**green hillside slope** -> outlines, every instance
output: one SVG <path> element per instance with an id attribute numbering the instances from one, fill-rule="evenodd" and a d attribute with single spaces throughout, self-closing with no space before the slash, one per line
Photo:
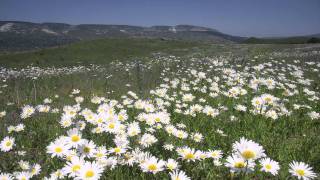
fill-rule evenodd
<path id="1" fill-rule="evenodd" d="M 185 52 L 194 47 L 197 47 L 203 45 L 203 43 L 186 41 L 151 39 L 129 39 L 119 38 L 117 39 L 101 39 L 89 41 L 83 41 L 61 47 L 40 50 L 29 52 L 4 54 L 0 55 L 0 66 L 11 67 L 21 67 L 32 64 L 38 66 L 54 66 L 82 65 L 94 63 L 99 64 L 105 63 L 112 60 L 120 59 L 122 60 L 149 56 L 153 53 L 160 52 L 173 54 L 177 54 Z"/>

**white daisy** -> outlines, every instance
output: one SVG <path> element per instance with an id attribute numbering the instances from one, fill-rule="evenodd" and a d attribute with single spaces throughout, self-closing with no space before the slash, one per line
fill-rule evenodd
<path id="1" fill-rule="evenodd" d="M 173 159 L 168 159 L 166 163 L 166 167 L 171 171 L 175 170 L 179 167 L 178 162 Z"/>
<path id="2" fill-rule="evenodd" d="M 13 176 L 11 174 L 7 173 L 0 173 L 0 180 L 13 180 Z"/>
<path id="3" fill-rule="evenodd" d="M 22 110 L 20 117 L 23 119 L 25 119 L 29 117 L 33 114 L 34 114 L 35 110 L 32 106 L 28 105 L 27 105 L 23 107 Z"/>
<path id="4" fill-rule="evenodd" d="M 1 151 L 6 152 L 10 151 L 13 147 L 14 145 L 15 139 L 11 137 L 5 137 L 1 142 L 0 144 L 1 148 L 0 146 Z"/>
<path id="5" fill-rule="evenodd" d="M 83 140 L 82 146 L 81 144 L 78 148 L 78 149 L 81 154 L 82 155 L 86 157 L 94 157 L 96 150 L 96 146 L 93 141 Z"/>
<path id="6" fill-rule="evenodd" d="M 178 171 L 171 172 L 169 173 L 171 180 L 192 180 L 184 173 L 186 172 L 180 171 L 176 170 Z"/>
<path id="7" fill-rule="evenodd" d="M 307 180 L 312 179 L 314 179 L 316 177 L 316 173 L 314 173 L 312 169 L 309 165 L 304 163 L 305 162 L 299 162 L 293 161 L 293 162 L 289 164 L 289 168 L 290 166 L 289 172 L 293 175 L 291 176 L 295 176 L 299 179 Z"/>
<path id="8" fill-rule="evenodd" d="M 227 162 L 225 164 L 226 167 L 229 167 L 231 172 L 248 172 L 253 171 L 253 169 L 255 165 L 251 160 L 247 160 L 243 158 L 236 155 L 230 155 L 232 156 L 228 156 L 226 160 Z"/>
<path id="9" fill-rule="evenodd" d="M 233 145 L 233 151 L 239 155 L 240 156 L 247 160 L 252 160 L 257 159 L 263 157 L 265 157 L 265 155 L 263 147 L 256 143 L 251 140 L 248 140 L 244 138 L 241 138 L 239 142 L 235 142 Z"/>
<path id="10" fill-rule="evenodd" d="M 162 160 L 158 160 L 158 158 L 154 157 L 152 157 L 148 159 L 145 159 L 143 163 L 140 164 L 140 166 L 144 173 L 145 172 L 150 172 L 154 174 L 163 170 L 166 163 Z"/>
<path id="11" fill-rule="evenodd" d="M 73 147 L 77 147 L 77 146 L 82 144 L 83 140 L 80 138 L 82 137 L 81 133 L 78 129 L 74 128 L 67 131 L 67 133 L 68 137 L 67 135 L 67 142 Z"/>
<path id="12" fill-rule="evenodd" d="M 77 173 L 76 180 L 96 180 L 100 178 L 101 174 L 103 171 L 103 167 L 95 162 L 86 162 L 79 173 Z"/>
<path id="13" fill-rule="evenodd" d="M 275 161 L 270 159 L 271 158 L 264 158 L 260 160 L 261 167 L 262 165 L 261 171 L 268 172 L 269 172 L 273 175 L 277 175 L 280 168 L 279 163 Z"/>
<path id="14" fill-rule="evenodd" d="M 71 146 L 67 145 L 67 144 L 64 137 L 60 137 L 62 138 L 59 138 L 53 142 L 50 143 L 48 147 L 47 145 L 47 153 L 52 155 L 51 156 L 51 157 L 55 157 L 55 156 L 59 157 L 63 157 L 68 154 L 69 150 L 70 150 Z"/>
<path id="15" fill-rule="evenodd" d="M 74 156 L 76 157 L 72 157 L 70 162 L 67 162 L 66 164 L 62 170 L 62 172 L 64 175 L 68 175 L 70 177 L 76 177 L 77 173 L 79 173 L 82 169 L 84 165 L 85 162 L 83 157 L 78 157 Z"/>

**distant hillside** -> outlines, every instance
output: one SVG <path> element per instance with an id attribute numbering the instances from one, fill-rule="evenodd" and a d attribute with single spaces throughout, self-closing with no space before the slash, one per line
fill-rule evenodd
<path id="1" fill-rule="evenodd" d="M 313 37 L 320 38 L 320 33 L 316 34 L 309 35 L 309 37 Z"/>
<path id="2" fill-rule="evenodd" d="M 242 41 L 245 38 L 230 35 L 222 33 L 214 29 L 196 26 L 187 25 L 167 26 L 158 26 L 146 27 L 123 25 L 112 25 L 90 24 L 72 25 L 60 23 L 36 23 L 12 21 L 0 21 L 0 50 L 26 50 L 57 46 L 62 45 L 82 40 L 88 40 L 102 38 L 149 38 L 160 38 L 164 40 L 169 39 L 199 41 L 206 41 L 216 43 L 229 43 Z"/>

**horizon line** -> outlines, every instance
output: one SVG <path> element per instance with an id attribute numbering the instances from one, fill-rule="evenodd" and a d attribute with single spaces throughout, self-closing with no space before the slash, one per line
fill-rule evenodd
<path id="1" fill-rule="evenodd" d="M 63 22 L 43 21 L 36 21 L 16 20 L 4 20 L 0 19 L 0 22 L 21 22 L 25 23 L 42 24 L 49 23 L 64 24 L 76 26 L 81 25 L 106 25 L 125 26 L 142 27 L 151 28 L 149 27 L 164 26 L 172 27 L 179 26 L 192 26 L 206 28 L 214 30 L 219 32 L 220 33 L 232 36 L 246 38 L 281 38 L 300 37 L 304 37 L 308 36 L 319 35 L 320 33 L 315 33 L 296 35 L 283 36 L 279 35 L 261 36 L 245 36 L 235 35 L 223 32 L 215 28 L 208 26 L 202 25 L 186 24 L 166 25 L 145 25 L 125 24 L 117 24 L 97 23 L 75 23 Z"/>

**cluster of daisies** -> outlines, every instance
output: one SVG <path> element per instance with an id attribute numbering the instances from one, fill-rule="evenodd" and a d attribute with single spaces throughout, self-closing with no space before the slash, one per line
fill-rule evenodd
<path id="1" fill-rule="evenodd" d="M 320 116 L 318 112 L 314 111 L 316 102 L 319 98 L 319 93 L 311 89 L 312 80 L 304 77 L 304 68 L 293 64 L 284 69 L 280 66 L 272 67 L 279 62 L 271 59 L 270 62 L 244 67 L 243 69 L 226 64 L 225 59 L 213 58 L 206 58 L 200 63 L 195 58 L 187 66 L 174 72 L 170 72 L 170 67 L 165 68 L 161 74 L 162 83 L 150 92 L 150 98 L 143 99 L 131 91 L 122 96 L 120 100 L 108 99 L 107 97 L 93 96 L 89 101 L 82 96 L 80 89 L 73 89 L 69 96 L 74 100 L 72 104 L 58 108 L 54 107 L 54 102 L 59 96 L 44 99 L 43 103 L 35 106 L 29 105 L 23 106 L 20 115 L 23 123 L 7 126 L 8 135 L 1 140 L 1 153 L 7 153 L 16 152 L 21 155 L 25 155 L 25 151 L 19 151 L 19 146 L 14 135 L 26 129 L 24 123 L 38 114 L 49 113 L 59 113 L 60 117 L 56 122 L 59 127 L 63 130 L 63 134 L 56 134 L 53 140 L 46 145 L 46 153 L 50 160 L 60 162 L 55 168 L 50 168 L 44 179 L 81 179 L 88 180 L 103 179 L 107 170 L 112 170 L 116 167 L 128 166 L 138 168 L 140 172 L 154 175 L 161 173 L 174 180 L 189 180 L 192 174 L 183 169 L 183 165 L 209 160 L 213 168 L 219 167 L 228 169 L 232 175 L 243 176 L 259 171 L 277 177 L 281 168 L 281 163 L 268 157 L 263 147 L 259 144 L 243 137 L 238 141 L 233 143 L 231 151 L 227 153 L 218 148 L 202 149 L 198 145 L 207 143 L 205 137 L 207 132 L 189 128 L 188 124 L 200 116 L 211 120 L 223 114 L 231 113 L 230 120 L 235 121 L 239 119 L 234 112 L 249 113 L 253 116 L 261 116 L 271 120 L 279 120 L 284 116 L 290 116 L 302 109 L 308 111 L 307 116 L 312 120 L 318 120 Z M 43 176 L 41 164 L 33 164 L 26 161 L 18 161 L 20 171 L 7 173 L 0 170 L 0 179 L 18 179 L 25 180 L 33 178 L 38 179 Z M 292 161 L 285 169 L 289 168 L 288 174 L 299 179 L 312 179 L 317 177 L 311 166 L 303 162 Z M 155 148 L 172 156 L 166 159 L 158 155 L 151 148 Z M 217 133 L 222 136 L 229 136 L 220 129 L 216 129 Z M 0 118 L 6 117 L 6 111 L 0 112 Z M 307 102 L 299 100 L 298 96 L 306 97 Z M 281 92 L 281 96 L 271 95 L 275 91 Z M 290 70 L 289 76 L 282 72 Z M 175 57 L 170 57 L 174 62 L 178 62 Z M 90 103 L 90 107 L 84 103 Z"/>
<path id="2" fill-rule="evenodd" d="M 232 149 L 232 154 L 227 157 L 226 160 L 225 166 L 230 168 L 231 173 L 252 173 L 258 170 L 274 175 L 277 175 L 279 170 L 280 170 L 280 166 L 278 162 L 269 158 L 265 153 L 265 151 L 262 146 L 252 140 L 248 140 L 244 138 L 242 138 L 233 144 Z M 294 161 L 289 164 L 289 171 L 292 176 L 296 176 L 299 179 L 312 179 L 316 177 L 316 175 L 313 171 L 311 167 L 303 162 L 298 162 Z"/>

